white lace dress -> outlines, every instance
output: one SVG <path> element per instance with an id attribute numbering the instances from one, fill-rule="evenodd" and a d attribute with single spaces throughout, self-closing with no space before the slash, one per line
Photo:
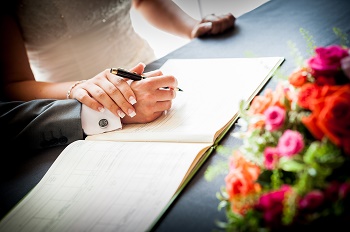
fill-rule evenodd
<path id="1" fill-rule="evenodd" d="M 140 62 L 149 63 L 155 59 L 154 52 L 147 42 L 138 35 L 133 29 L 130 17 L 131 0 L 22 0 L 17 9 L 17 14 L 25 42 L 32 69 L 37 80 L 54 82 L 79 80 L 91 78 L 105 69 L 113 67 L 119 67 L 130 68 Z"/>

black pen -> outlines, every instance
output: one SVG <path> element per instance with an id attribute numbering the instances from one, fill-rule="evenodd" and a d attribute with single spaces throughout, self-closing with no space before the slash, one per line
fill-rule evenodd
<path id="1" fill-rule="evenodd" d="M 144 79 L 148 78 L 144 76 L 136 73 L 137 72 L 131 72 L 126 70 L 122 68 L 111 68 L 110 71 L 110 73 L 126 78 L 136 81 L 139 81 L 143 79 Z M 177 91 L 183 91 L 182 89 L 178 88 L 174 89 Z M 162 89 L 169 89 L 169 87 L 165 87 Z"/>

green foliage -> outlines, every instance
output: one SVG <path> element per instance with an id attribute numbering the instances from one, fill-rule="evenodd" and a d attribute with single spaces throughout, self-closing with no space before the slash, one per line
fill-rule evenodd
<path id="1" fill-rule="evenodd" d="M 315 50 L 316 46 L 314 40 L 313 41 L 313 36 L 305 29 L 304 28 L 300 28 L 299 30 L 302 35 L 304 38 L 307 44 L 307 48 L 308 48 L 307 52 L 309 56 L 313 56 L 315 54 Z"/>
<path id="2" fill-rule="evenodd" d="M 349 40 L 346 33 L 343 32 L 340 28 L 334 27 L 333 26 L 333 31 L 335 34 L 340 40 L 340 45 L 344 46 L 348 46 L 349 44 Z"/>
<path id="3" fill-rule="evenodd" d="M 294 42 L 291 41 L 287 41 L 287 45 L 290 51 L 291 56 L 293 57 L 294 61 L 296 67 L 302 67 L 304 59 L 301 54 L 301 53 Z"/>
<path id="4" fill-rule="evenodd" d="M 216 163 L 216 165 L 209 166 L 205 171 L 204 176 L 205 180 L 206 180 L 210 182 L 214 180 L 215 178 L 224 174 L 227 174 L 228 170 L 228 162 L 226 161 L 220 161 Z"/>
<path id="5" fill-rule="evenodd" d="M 227 174 L 229 167 L 228 168 L 228 163 L 227 161 L 228 157 L 232 155 L 232 149 L 231 147 L 227 147 L 222 145 L 218 145 L 216 148 L 216 151 L 217 153 L 225 158 L 225 160 L 220 160 L 214 165 L 209 166 L 206 170 L 204 174 L 205 181 L 206 180 L 210 182 L 214 180 L 215 178 L 224 174 Z"/>

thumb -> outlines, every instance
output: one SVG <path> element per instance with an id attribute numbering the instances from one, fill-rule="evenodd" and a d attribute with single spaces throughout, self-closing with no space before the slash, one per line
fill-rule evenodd
<path id="1" fill-rule="evenodd" d="M 142 74 L 144 71 L 146 65 L 143 63 L 141 62 L 135 66 L 134 67 L 130 69 L 130 71 L 135 72 L 139 74 Z"/>
<path id="2" fill-rule="evenodd" d="M 192 39 L 206 34 L 210 32 L 212 28 L 212 22 L 207 22 L 203 23 L 200 23 L 196 25 L 192 31 L 191 36 Z"/>

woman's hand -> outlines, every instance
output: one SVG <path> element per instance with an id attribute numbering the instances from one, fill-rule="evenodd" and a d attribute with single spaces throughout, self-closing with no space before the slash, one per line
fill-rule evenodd
<path id="1" fill-rule="evenodd" d="M 230 13 L 226 14 L 225 14 L 217 16 L 213 14 L 207 16 L 202 19 L 193 29 L 191 33 L 191 38 L 194 38 L 199 37 L 205 35 L 212 35 L 221 33 L 229 29 L 234 27 L 235 22 L 236 18 Z"/>
<path id="2" fill-rule="evenodd" d="M 106 69 L 94 77 L 83 82 L 75 86 L 71 89 L 70 98 L 74 98 L 91 108 L 98 111 L 102 111 L 105 108 L 121 118 L 127 115 L 131 117 L 135 116 L 135 109 L 133 106 L 136 102 L 136 97 L 133 91 L 130 86 L 125 79 L 116 75 L 110 73 L 110 69 Z M 144 64 L 139 64 L 140 68 L 144 69 Z"/>
<path id="3" fill-rule="evenodd" d="M 131 118 L 127 116 L 121 119 L 123 124 L 132 123 L 145 123 L 150 122 L 156 119 L 162 115 L 165 111 L 170 109 L 172 105 L 172 101 L 176 96 L 176 91 L 174 90 L 177 86 L 177 81 L 175 77 L 170 75 L 164 75 L 160 70 L 156 70 L 151 72 L 145 73 L 143 75 L 149 77 L 140 81 L 133 81 L 130 85 L 136 96 L 137 102 L 134 106 L 136 110 L 136 116 Z M 142 74 L 143 70 L 142 68 L 135 68 L 131 70 L 133 71 Z M 169 87 L 168 89 L 164 89 L 163 87 Z"/>

